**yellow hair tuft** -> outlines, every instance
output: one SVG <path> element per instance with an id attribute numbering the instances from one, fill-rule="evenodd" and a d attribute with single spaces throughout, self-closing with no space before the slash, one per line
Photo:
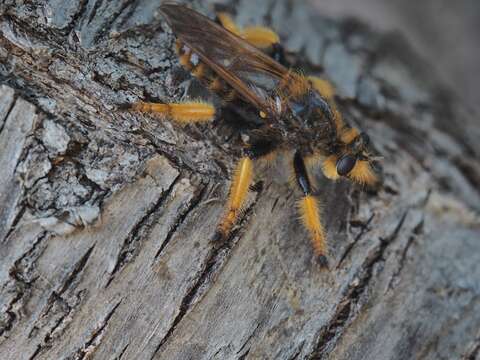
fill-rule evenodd
<path id="1" fill-rule="evenodd" d="M 322 169 L 323 172 L 326 177 L 332 180 L 336 180 L 340 177 L 337 172 L 336 166 L 338 158 L 336 155 L 331 155 L 326 158 L 323 162 Z"/>
<path id="2" fill-rule="evenodd" d="M 343 118 L 340 112 L 336 107 L 332 107 L 333 115 L 337 132 L 339 134 L 341 133 L 345 126 L 343 119 Z"/>
<path id="3" fill-rule="evenodd" d="M 358 183 L 366 185 L 374 185 L 378 180 L 376 175 L 369 162 L 365 160 L 357 160 L 356 164 L 352 170 L 348 175 L 349 178 Z"/>
<path id="4" fill-rule="evenodd" d="M 298 201 L 298 206 L 302 221 L 304 225 L 310 233 L 313 247 L 315 254 L 319 256 L 323 255 L 327 255 L 326 237 L 324 228 L 320 220 L 320 216 L 318 204 L 316 198 L 311 195 L 307 195 Z"/>
<path id="5" fill-rule="evenodd" d="M 335 94 L 335 90 L 332 84 L 328 81 L 319 77 L 313 76 L 309 76 L 307 79 L 311 81 L 313 86 L 320 94 L 321 95 L 328 100 L 332 100 Z"/>
<path id="6" fill-rule="evenodd" d="M 340 132 L 340 139 L 343 143 L 348 144 L 349 144 L 359 135 L 359 131 L 355 128 L 351 127 L 344 127 Z"/>

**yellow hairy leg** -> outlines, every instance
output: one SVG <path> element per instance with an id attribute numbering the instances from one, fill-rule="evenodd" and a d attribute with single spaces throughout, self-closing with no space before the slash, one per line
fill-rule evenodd
<path id="1" fill-rule="evenodd" d="M 238 163 L 234 173 L 231 186 L 225 214 L 218 227 L 218 232 L 222 237 L 226 237 L 235 223 L 245 204 L 245 200 L 251 183 L 253 178 L 253 161 L 247 157 L 243 157 Z"/>
<path id="2" fill-rule="evenodd" d="M 326 177 L 332 180 L 336 180 L 340 177 L 337 172 L 336 167 L 336 165 L 338 158 L 336 155 L 333 155 L 329 156 L 323 160 L 322 169 L 323 172 Z"/>
<path id="3" fill-rule="evenodd" d="M 310 233 L 311 239 L 315 254 L 318 256 L 327 256 L 327 251 L 326 238 L 325 231 L 322 224 L 320 220 L 320 214 L 317 200 L 314 196 L 310 195 L 306 195 L 300 199 L 298 203 L 298 207 L 302 222 L 305 227 Z"/>
<path id="4" fill-rule="evenodd" d="M 158 103 L 138 102 L 131 105 L 131 110 L 135 111 L 152 113 L 167 117 L 181 124 L 194 123 L 200 123 L 210 121 L 215 117 L 215 107 L 211 104 L 199 101 L 191 101 L 187 102 L 163 104 Z"/>
<path id="5" fill-rule="evenodd" d="M 277 33 L 269 28 L 261 26 L 250 26 L 242 30 L 241 35 L 243 38 L 253 45 L 259 48 L 267 48 L 275 44 L 279 43 L 280 39 Z"/>
<path id="6" fill-rule="evenodd" d="M 218 14 L 217 12 L 217 17 L 223 27 L 233 33 L 239 36 L 241 36 L 241 30 L 238 28 L 233 20 L 230 15 L 224 12 L 219 12 Z"/>
<path id="7" fill-rule="evenodd" d="M 241 29 L 237 26 L 229 14 L 222 12 L 217 14 L 217 17 L 223 27 L 233 33 L 243 38 L 250 43 L 255 46 L 261 48 L 266 48 L 271 46 L 274 44 L 279 43 L 280 40 L 278 35 L 272 30 L 266 27 L 260 26 L 251 26 Z"/>

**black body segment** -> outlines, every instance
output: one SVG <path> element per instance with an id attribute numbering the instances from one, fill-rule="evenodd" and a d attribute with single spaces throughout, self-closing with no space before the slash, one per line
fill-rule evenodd
<path id="1" fill-rule="evenodd" d="M 306 168 L 304 161 L 300 153 L 297 150 L 294 155 L 293 163 L 296 180 L 297 184 L 302 191 L 304 195 L 308 195 L 312 193 L 311 185 Z"/>

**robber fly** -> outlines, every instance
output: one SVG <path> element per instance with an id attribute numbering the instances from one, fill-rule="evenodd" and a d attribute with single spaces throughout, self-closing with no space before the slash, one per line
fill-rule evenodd
<path id="1" fill-rule="evenodd" d="M 320 220 L 319 205 L 313 194 L 311 182 L 305 162 L 312 159 L 321 161 L 324 175 L 333 180 L 345 177 L 358 183 L 372 185 L 378 181 L 372 166 L 373 159 L 368 147 L 368 135 L 350 126 L 344 121 L 335 104 L 331 85 L 323 79 L 303 76 L 276 61 L 261 48 L 278 49 L 278 37 L 272 30 L 262 27 L 238 28 L 227 14 L 218 14 L 216 22 L 184 6 L 176 4 L 163 4 L 160 9 L 177 39 L 176 47 L 181 65 L 199 79 L 207 87 L 227 102 L 235 101 L 253 110 L 249 113 L 257 127 L 247 131 L 248 142 L 234 172 L 225 213 L 218 226 L 217 237 L 227 237 L 242 211 L 253 176 L 255 160 L 268 156 L 280 150 L 293 150 L 292 167 L 296 185 L 303 194 L 297 203 L 303 224 L 310 234 L 315 254 L 325 261 L 327 256 L 326 233 Z M 215 107 L 207 102 L 189 101 L 180 103 L 160 104 L 139 102 L 132 105 L 132 110 L 156 113 L 180 123 L 194 123 L 212 120 L 215 115 Z"/>

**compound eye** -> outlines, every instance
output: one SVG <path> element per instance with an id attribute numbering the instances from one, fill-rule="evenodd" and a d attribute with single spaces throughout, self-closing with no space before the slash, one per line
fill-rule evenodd
<path id="1" fill-rule="evenodd" d="M 343 176 L 344 176 L 348 175 L 355 165 L 357 158 L 353 156 L 348 154 L 343 156 L 337 161 L 336 168 L 338 175 Z"/>

